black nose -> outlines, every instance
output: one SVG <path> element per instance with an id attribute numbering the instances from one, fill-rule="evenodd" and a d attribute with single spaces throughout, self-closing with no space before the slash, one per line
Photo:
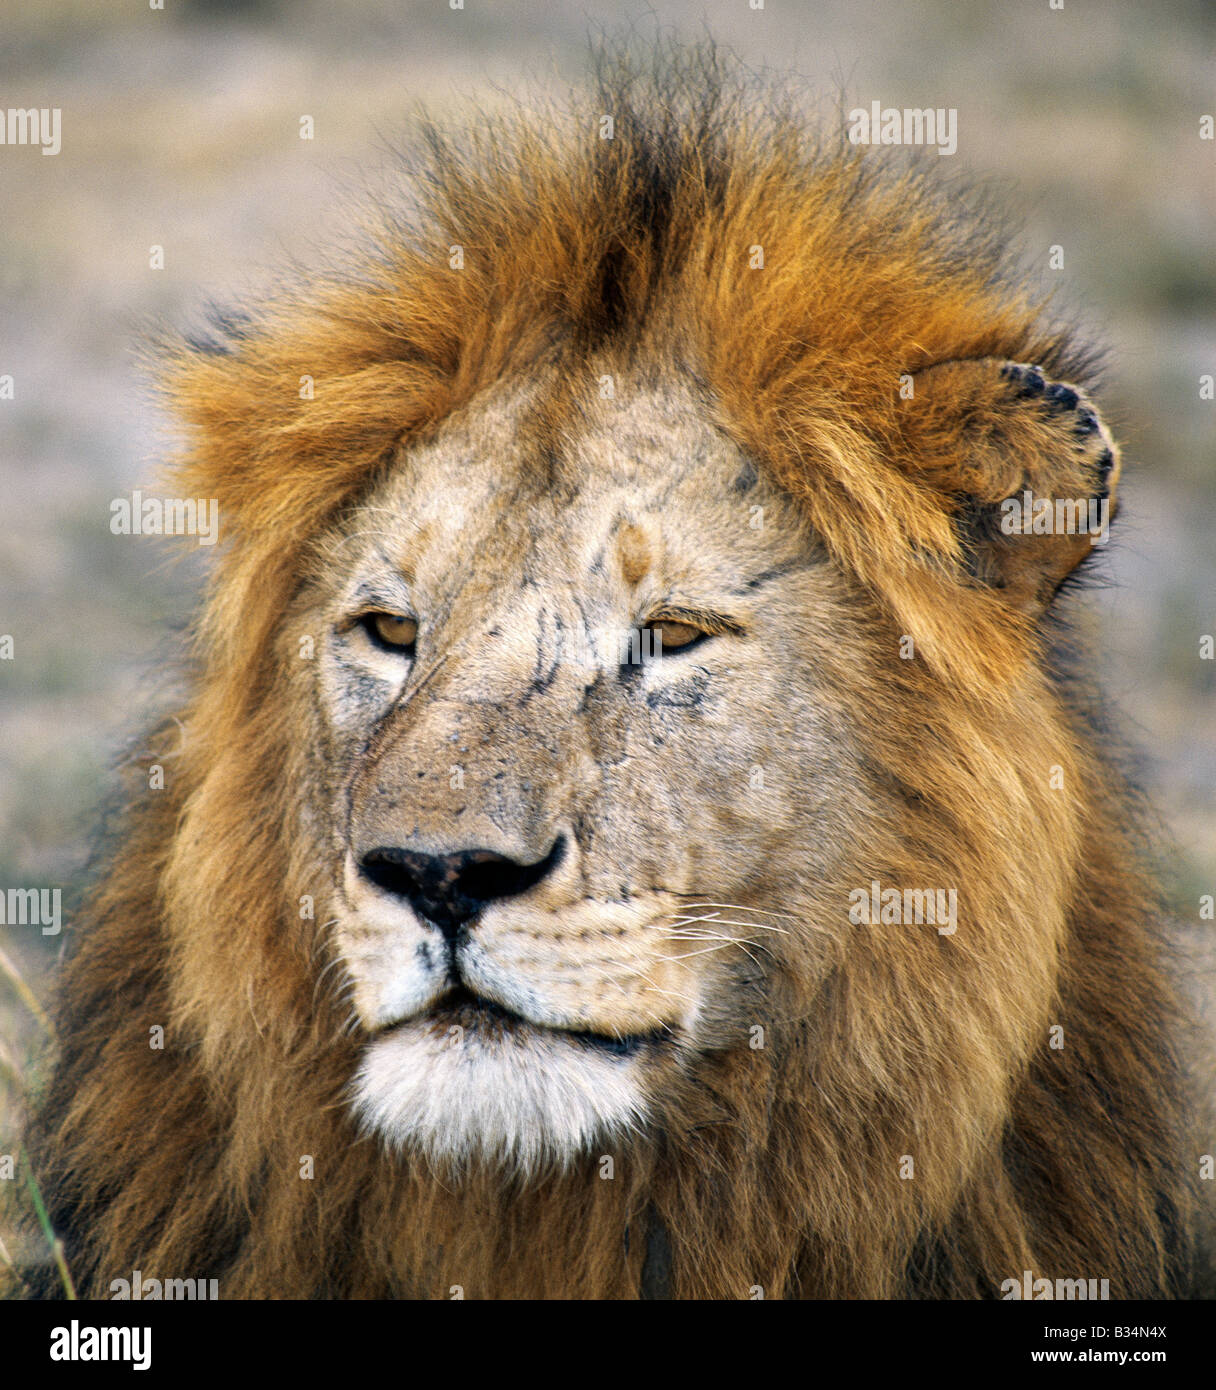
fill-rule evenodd
<path id="1" fill-rule="evenodd" d="M 433 855 L 392 847 L 377 847 L 363 856 L 360 866 L 364 875 L 382 889 L 408 900 L 415 911 L 438 926 L 445 936 L 452 937 L 490 901 L 523 894 L 555 869 L 564 855 L 565 839 L 559 836 L 547 857 L 533 864 L 523 864 L 490 850 L 472 849 L 446 855 Z"/>

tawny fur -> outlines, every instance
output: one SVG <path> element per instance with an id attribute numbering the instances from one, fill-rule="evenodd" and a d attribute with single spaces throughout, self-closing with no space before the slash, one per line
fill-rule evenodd
<path id="1" fill-rule="evenodd" d="M 1189 1278 L 1192 1168 L 1157 902 L 1132 797 L 1112 762 L 1086 686 L 1059 667 L 1066 638 L 1039 615 L 1047 595 L 970 580 L 960 500 L 1006 497 L 1058 453 L 1050 425 L 1015 416 L 994 371 L 975 391 L 942 377 L 917 410 L 899 396 L 899 379 L 951 362 L 1035 363 L 1055 379 L 1086 385 L 1089 363 L 1005 272 L 996 236 L 953 214 L 929 177 L 829 142 L 814 152 L 797 118 L 733 88 L 704 54 L 630 83 L 614 72 L 582 110 L 490 121 L 458 148 L 436 137 L 412 222 L 389 215 L 360 270 L 282 297 L 208 348 L 179 349 L 158 367 L 189 442 L 172 484 L 178 495 L 220 498 L 227 542 L 198 630 L 193 695 L 149 748 L 173 772 L 162 794 L 131 785 L 121 846 L 76 929 L 60 1007 L 62 1052 L 33 1136 L 40 1177 L 80 1289 L 98 1295 L 131 1271 L 220 1278 L 223 1297 L 493 1297 L 732 1297 L 993 1297 L 1010 1276 L 1107 1277 L 1116 1296 L 1169 1297 Z M 496 382 L 604 355 L 633 369 L 673 364 L 705 385 L 731 438 L 801 505 L 873 627 L 818 655 L 842 701 L 867 709 L 868 757 L 901 815 L 853 827 L 889 883 L 959 883 L 978 930 L 949 943 L 923 934 L 852 936 L 825 978 L 773 980 L 788 1020 L 765 1047 L 707 1054 L 668 1103 L 669 1123 L 619 1152 L 610 1182 L 595 1161 L 530 1182 L 481 1168 L 450 1184 L 357 1134 L 345 1097 L 362 1043 L 332 982 L 323 922 L 299 921 L 293 904 L 317 872 L 302 847 L 297 715 L 279 694 L 289 653 L 281 630 L 317 536 L 381 480 L 393 455 Z M 168 1024 L 165 1052 L 148 1049 L 150 1024 Z M 899 635 L 911 635 L 920 661 L 898 659 Z M 615 139 L 598 138 L 598 113 L 614 113 Z M 1066 793 L 1048 787 L 1048 766 L 1061 767 Z M 900 1178 L 902 1155 L 915 1155 L 916 1180 Z M 1000 476 L 1010 448 L 1022 467 Z"/>

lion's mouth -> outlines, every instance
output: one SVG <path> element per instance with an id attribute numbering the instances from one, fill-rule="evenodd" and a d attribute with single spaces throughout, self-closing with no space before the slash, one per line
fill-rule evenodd
<path id="1" fill-rule="evenodd" d="M 486 1041 L 503 1040 L 525 1040 L 529 1034 L 563 1038 L 573 1043 L 621 1057 L 633 1056 L 645 1049 L 669 1042 L 673 1036 L 671 1028 L 665 1026 L 639 1033 L 623 1035 L 540 1024 L 472 991 L 462 984 L 451 989 L 422 1013 L 396 1021 L 380 1030 L 377 1036 L 382 1037 L 407 1026 L 424 1026 L 435 1035 L 449 1037 L 453 1028 L 475 1034 Z"/>

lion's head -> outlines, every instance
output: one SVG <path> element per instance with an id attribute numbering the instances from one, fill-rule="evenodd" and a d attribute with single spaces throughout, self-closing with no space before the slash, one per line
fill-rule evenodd
<path id="1" fill-rule="evenodd" d="M 808 884 L 848 884 L 855 850 L 843 833 L 843 802 L 866 814 L 863 745 L 834 661 L 806 662 L 804 651 L 830 647 L 842 622 L 865 622 L 794 506 L 764 479 L 715 417 L 710 397 L 674 372 L 640 379 L 607 354 L 575 375 L 556 367 L 535 384 L 477 398 L 421 445 L 401 450 L 388 477 L 318 542 L 312 577 L 283 624 L 287 645 L 319 635 L 316 662 L 296 665 L 307 684 L 313 773 L 334 866 L 335 945 L 351 981 L 352 1011 L 371 1037 L 355 1087 L 363 1120 L 395 1144 L 441 1157 L 471 1154 L 534 1165 L 549 1154 L 568 1160 L 655 1123 L 699 1055 L 747 1044 L 750 1028 L 770 1023 L 783 972 L 809 986 L 831 962 L 831 932 L 798 929 Z"/>
<path id="2" fill-rule="evenodd" d="M 1107 535 L 1119 456 L 1088 395 L 1087 359 L 1026 300 L 988 229 L 966 224 L 927 174 L 854 152 L 812 151 L 788 115 L 764 116 L 703 57 L 647 83 L 612 75 L 587 109 L 486 131 L 454 149 L 433 133 L 420 214 L 389 218 L 367 263 L 175 353 L 163 374 L 190 439 L 177 487 L 219 501 L 228 541 L 200 629 L 195 696 L 157 748 L 173 782 L 160 801 L 134 793 L 128 845 L 99 891 L 66 980 L 68 1047 L 40 1125 L 44 1180 L 85 1281 L 98 1289 L 131 1267 L 218 1274 L 228 1293 L 492 1294 L 990 1294 L 1021 1273 L 1114 1278 L 1123 1294 L 1172 1289 L 1186 1207 L 1166 991 L 1126 799 L 1065 656 L 1059 589 Z"/>

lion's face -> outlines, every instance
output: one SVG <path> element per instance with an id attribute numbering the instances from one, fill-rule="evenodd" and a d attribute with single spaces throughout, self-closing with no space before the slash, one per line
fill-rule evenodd
<path id="1" fill-rule="evenodd" d="M 804 883 L 829 876 L 842 790 L 860 794 L 848 717 L 809 653 L 841 649 L 843 585 L 791 505 L 768 486 L 686 390 L 621 385 L 614 400 L 588 400 L 556 429 L 526 392 L 499 396 L 454 416 L 430 443 L 403 452 L 386 483 L 324 543 L 323 577 L 299 613 L 299 631 L 324 632 L 316 685 L 335 877 L 335 944 L 351 980 L 356 1018 L 369 1037 L 353 1100 L 364 1122 L 390 1141 L 441 1161 L 483 1157 L 532 1168 L 661 1117 L 664 1096 L 704 1051 L 744 1047 L 772 1017 L 775 980 L 796 951 L 803 986 L 824 954 L 793 913 Z"/>

